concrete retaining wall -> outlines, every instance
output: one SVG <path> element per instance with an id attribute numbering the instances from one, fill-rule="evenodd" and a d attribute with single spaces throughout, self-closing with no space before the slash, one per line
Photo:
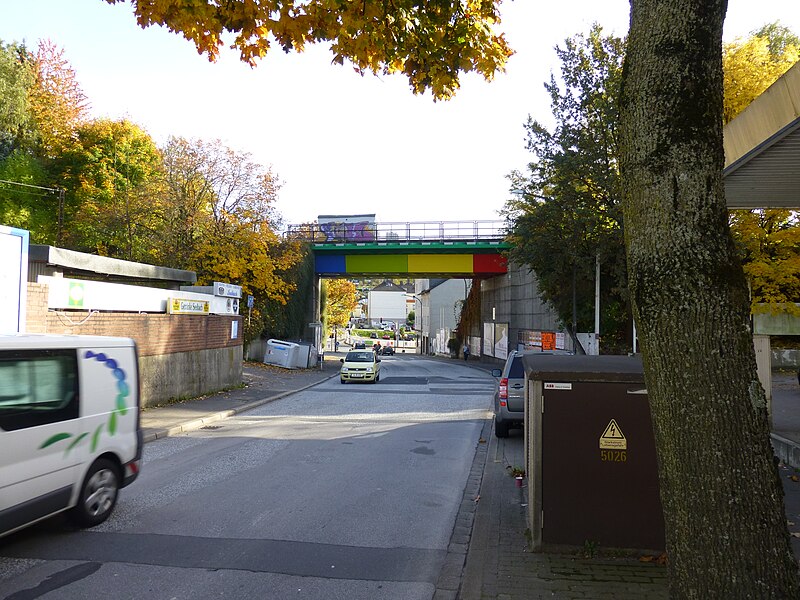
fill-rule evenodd
<path id="1" fill-rule="evenodd" d="M 539 292 L 537 279 L 528 267 L 509 263 L 507 274 L 481 281 L 481 323 L 489 322 L 508 323 L 508 351 L 517 349 L 518 334 L 520 330 L 548 331 L 559 331 L 560 322 L 556 313 L 551 306 L 542 300 Z M 499 364 L 505 363 L 504 359 L 496 359 Z M 488 361 L 492 358 L 484 356 Z"/>
<path id="2" fill-rule="evenodd" d="M 139 357 L 141 402 L 143 407 L 160 404 L 172 399 L 195 397 L 239 385 L 242 381 L 242 345 L 237 346 Z"/>
<path id="3" fill-rule="evenodd" d="M 784 368 L 796 368 L 800 367 L 800 350 L 796 349 L 781 349 L 771 348 L 772 367 L 773 369 Z"/>

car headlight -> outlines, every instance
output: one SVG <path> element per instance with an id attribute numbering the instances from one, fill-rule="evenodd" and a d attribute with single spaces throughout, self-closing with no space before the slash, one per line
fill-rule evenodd
<path id="1" fill-rule="evenodd" d="M 346 373 L 348 372 L 348 368 L 346 367 L 342 367 L 341 370 L 342 373 Z"/>
<path id="2" fill-rule="evenodd" d="M 369 373 L 373 372 L 373 367 L 367 367 L 366 371 Z"/>

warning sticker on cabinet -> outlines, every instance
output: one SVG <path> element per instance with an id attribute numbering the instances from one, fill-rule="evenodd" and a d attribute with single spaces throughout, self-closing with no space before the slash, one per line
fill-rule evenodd
<path id="1" fill-rule="evenodd" d="M 616 419 L 612 419 L 601 436 L 599 442 L 600 449 L 627 450 L 627 440 L 615 420 Z"/>

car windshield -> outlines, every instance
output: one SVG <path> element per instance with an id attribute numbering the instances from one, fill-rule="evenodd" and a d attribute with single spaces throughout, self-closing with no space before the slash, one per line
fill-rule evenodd
<path id="1" fill-rule="evenodd" d="M 374 362 L 374 354 L 371 350 L 366 352 L 349 352 L 346 357 L 345 362 Z"/>

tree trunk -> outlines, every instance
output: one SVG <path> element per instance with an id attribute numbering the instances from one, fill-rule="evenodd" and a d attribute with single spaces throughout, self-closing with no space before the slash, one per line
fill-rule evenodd
<path id="1" fill-rule="evenodd" d="M 800 588 L 785 519 L 782 490 L 770 444 L 765 394 L 758 380 L 749 321 L 748 292 L 728 228 L 723 186 L 721 37 L 726 0 L 633 0 L 621 105 L 621 165 L 625 192 L 624 211 L 629 281 L 643 357 L 658 452 L 661 492 L 667 536 L 672 598 L 799 598 Z"/>

